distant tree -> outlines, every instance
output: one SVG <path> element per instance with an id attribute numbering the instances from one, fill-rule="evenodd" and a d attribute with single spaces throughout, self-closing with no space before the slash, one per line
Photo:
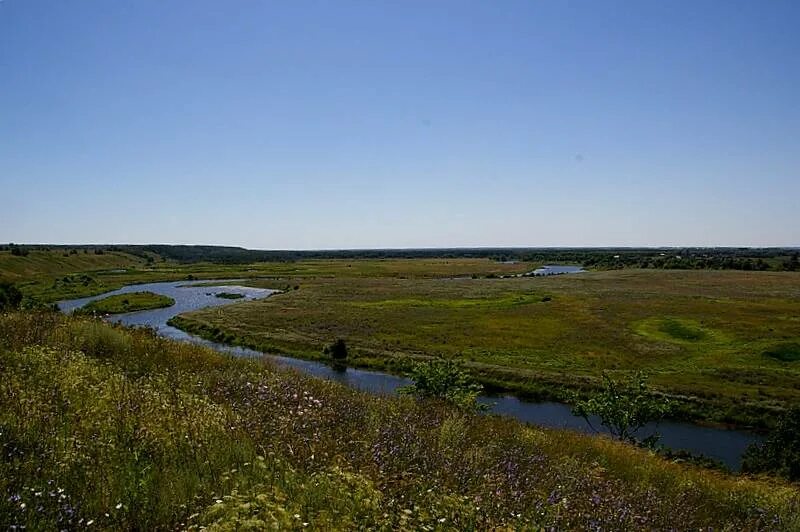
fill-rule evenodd
<path id="1" fill-rule="evenodd" d="M 10 247 L 11 247 L 11 254 L 14 256 L 18 256 L 23 257 L 28 255 L 29 253 L 28 249 L 25 248 L 21 246 L 12 244 Z"/>
<path id="2" fill-rule="evenodd" d="M 585 400 L 576 402 L 573 413 L 584 418 L 591 427 L 590 416 L 596 416 L 615 438 L 631 443 L 653 447 L 659 438 L 659 434 L 655 434 L 643 440 L 638 439 L 637 431 L 650 422 L 659 421 L 669 414 L 670 404 L 667 399 L 658 398 L 648 389 L 646 376 L 642 373 L 638 373 L 628 380 L 619 382 L 612 379 L 604 372 L 603 377 L 604 383 L 603 388 Z"/>
<path id="3" fill-rule="evenodd" d="M 323 352 L 330 357 L 335 360 L 342 361 L 346 359 L 348 355 L 347 345 L 343 339 L 337 339 L 336 341 L 329 345 L 324 348 Z"/>
<path id="4" fill-rule="evenodd" d="M 743 456 L 742 471 L 749 473 L 765 473 L 783 477 L 791 481 L 800 481 L 800 407 L 795 407 L 781 417 L 776 428 L 772 431 L 764 442 L 750 445 Z"/>
<path id="5" fill-rule="evenodd" d="M 800 258 L 797 251 L 789 257 L 789 260 L 783 262 L 784 270 L 789 271 L 796 271 L 800 270 Z"/>
<path id="6" fill-rule="evenodd" d="M 6 282 L 0 282 L 0 311 L 5 310 L 13 310 L 19 308 L 23 298 L 22 294 L 13 284 Z"/>
<path id="7" fill-rule="evenodd" d="M 474 381 L 470 375 L 459 364 L 449 359 L 438 358 L 415 364 L 410 374 L 413 384 L 399 389 L 399 393 L 407 395 L 411 395 L 424 399 L 436 399 L 443 400 L 463 409 L 470 410 L 481 410 L 485 408 L 476 401 L 482 390 L 482 386 Z"/>

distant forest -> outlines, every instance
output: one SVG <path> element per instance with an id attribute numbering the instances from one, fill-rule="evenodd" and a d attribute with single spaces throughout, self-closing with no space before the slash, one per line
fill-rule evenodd
<path id="1" fill-rule="evenodd" d="M 669 269 L 726 269 L 752 271 L 800 271 L 800 251 L 796 248 L 454 248 L 326 250 L 251 250 L 239 247 L 191 245 L 22 245 L 12 243 L 0 246 L 0 251 L 11 251 L 12 255 L 25 256 L 32 250 L 55 251 L 72 254 L 85 253 L 125 252 L 152 261 L 155 256 L 183 263 L 209 262 L 223 264 L 240 264 L 256 262 L 287 262 L 310 259 L 474 258 L 486 258 L 498 261 L 522 261 L 579 264 L 587 268 L 603 270 L 630 268 Z"/>

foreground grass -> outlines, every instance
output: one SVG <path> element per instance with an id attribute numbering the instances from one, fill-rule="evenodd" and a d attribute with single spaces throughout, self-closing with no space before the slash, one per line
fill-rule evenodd
<path id="1" fill-rule="evenodd" d="M 352 364 L 402 373 L 412 360 L 438 355 L 460 358 L 484 384 L 541 398 L 566 399 L 565 390 L 586 390 L 597 385 L 604 370 L 618 375 L 640 371 L 648 372 L 655 387 L 674 398 L 682 417 L 751 426 L 767 426 L 789 405 L 800 401 L 800 273 L 625 270 L 543 278 L 485 279 L 394 278 L 382 277 L 286 278 L 287 283 L 300 285 L 300 289 L 234 307 L 206 309 L 181 316 L 174 321 L 177 326 L 215 340 L 220 338 L 265 351 L 283 352 L 308 358 L 322 358 L 322 347 L 337 337 L 346 339 Z"/>
<path id="2" fill-rule="evenodd" d="M 50 314 L 7 314 L 0 316 L 0 448 L 0 526 L 26 525 L 30 529 L 69 528 L 90 524 L 106 529 L 238 528 L 397 529 L 469 529 L 557 527 L 563 529 L 696 529 L 700 528 L 792 530 L 800 526 L 800 495 L 795 488 L 773 481 L 749 480 L 666 462 L 646 452 L 602 438 L 524 426 L 512 420 L 466 414 L 437 403 L 420 404 L 408 398 L 378 398 L 255 361 L 236 360 L 200 347 L 166 341 L 146 331 L 131 331 L 88 319 Z"/>
<path id="3" fill-rule="evenodd" d="M 114 295 L 93 301 L 83 306 L 80 310 L 87 313 L 114 314 L 168 307 L 175 304 L 175 300 L 167 296 L 146 291 Z"/>

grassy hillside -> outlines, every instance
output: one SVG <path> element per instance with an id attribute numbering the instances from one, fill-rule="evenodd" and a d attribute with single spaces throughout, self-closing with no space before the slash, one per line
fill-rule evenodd
<path id="1" fill-rule="evenodd" d="M 146 262 L 142 258 L 119 252 L 106 252 L 102 254 L 86 253 L 81 252 L 74 254 L 58 251 L 31 251 L 25 256 L 15 256 L 9 251 L 0 251 L 0 277 L 12 282 L 27 281 L 32 279 L 57 276 L 71 273 L 97 271 L 128 268 L 142 266 Z"/>
<path id="2" fill-rule="evenodd" d="M 65 249 L 56 251 L 31 250 L 24 256 L 13 255 L 8 251 L 0 251 L 0 279 L 15 283 L 27 297 L 43 303 L 50 303 L 62 299 L 82 297 L 99 294 L 122 286 L 120 280 L 137 279 L 143 275 L 137 270 L 147 267 L 147 262 L 144 258 L 120 252 L 105 252 L 101 254 L 79 252 L 73 253 Z"/>
<path id="3" fill-rule="evenodd" d="M 524 426 L 511 420 L 462 413 L 440 404 L 371 396 L 259 362 L 232 359 L 206 349 L 156 338 L 145 331 L 130 331 L 94 321 L 51 314 L 0 314 L 0 427 L 0 443 L 5 457 L 0 463 L 0 525 L 44 529 L 92 526 L 104 529 L 240 528 L 461 530 L 552 526 L 562 529 L 668 529 L 791 530 L 800 526 L 800 495 L 795 488 L 773 481 L 750 480 L 667 462 L 644 451 L 601 438 Z"/>
<path id="4" fill-rule="evenodd" d="M 645 370 L 659 389 L 679 398 L 684 415 L 743 424 L 762 424 L 788 404 L 800 401 L 800 355 L 796 353 L 800 332 L 800 273 L 626 270 L 542 278 L 486 279 L 456 279 L 348 276 L 285 279 L 301 288 L 266 299 L 223 309 L 211 308 L 181 316 L 175 324 L 206 336 L 223 335 L 235 342 L 268 351 L 281 351 L 312 358 L 321 358 L 322 346 L 341 336 L 351 349 L 351 364 L 402 371 L 411 359 L 439 354 L 459 357 L 486 383 L 546 397 L 564 398 L 564 388 L 580 389 L 596 383 L 602 371 L 621 372 Z"/>

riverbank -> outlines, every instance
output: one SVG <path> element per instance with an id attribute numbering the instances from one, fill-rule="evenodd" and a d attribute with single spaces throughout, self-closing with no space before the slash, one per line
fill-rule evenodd
<path id="1" fill-rule="evenodd" d="M 16 313 L 0 315 L 0 351 L 5 375 L 0 387 L 0 412 L 5 448 L 15 450 L 0 466 L 0 515 L 4 526 L 19 523 L 35 529 L 90 521 L 102 528 L 169 528 L 250 522 L 289 529 L 307 527 L 480 529 L 556 527 L 562 529 L 700 528 L 788 530 L 798 528 L 798 490 L 781 482 L 747 479 L 668 462 L 647 452 L 603 438 L 527 426 L 508 419 L 465 414 L 440 404 L 368 395 L 254 360 L 235 359 L 198 346 L 166 340 L 144 330 L 131 330 L 88 319 L 51 314 Z M 40 499 L 22 486 L 43 491 Z"/>
<path id="2" fill-rule="evenodd" d="M 674 399 L 679 418 L 734 427 L 770 428 L 788 405 L 800 402 L 800 362 L 785 361 L 770 354 L 800 336 L 800 275 L 789 273 L 622 271 L 530 278 L 491 279 L 381 278 L 367 277 L 285 278 L 285 282 L 300 288 L 257 303 L 227 308 L 225 312 L 201 311 L 184 315 L 181 325 L 207 337 L 227 335 L 227 341 L 259 350 L 320 360 L 323 347 L 339 337 L 347 340 L 350 365 L 402 374 L 412 362 L 432 355 L 458 359 L 489 389 L 509 391 L 533 400 L 570 400 L 573 394 L 584 394 L 598 387 L 603 371 L 619 377 L 639 370 L 649 374 L 654 389 Z"/>
<path id="3" fill-rule="evenodd" d="M 522 401 L 533 403 L 554 402 L 564 405 L 585 397 L 597 388 L 594 379 L 567 379 L 554 376 L 549 382 L 543 375 L 522 375 L 506 369 L 471 363 L 466 365 L 475 381 L 481 384 L 487 393 L 493 396 L 512 395 Z M 330 358 L 321 351 L 287 349 L 267 342 L 259 342 L 249 337 L 236 334 L 196 320 L 190 314 L 173 317 L 166 323 L 170 326 L 213 343 L 243 348 L 263 353 L 295 358 L 326 364 L 331 364 Z M 670 416 L 671 421 L 686 422 L 726 430 L 759 430 L 771 425 L 767 422 L 751 424 L 737 423 L 736 419 L 749 420 L 756 416 L 769 420 L 773 419 L 779 412 L 771 411 L 766 419 L 761 411 L 744 410 L 737 416 L 731 416 L 729 412 L 730 405 L 704 403 L 684 397 L 666 395 L 673 403 L 674 408 Z M 413 364 L 431 358 L 423 355 L 386 358 L 351 348 L 346 364 L 350 367 L 388 373 L 399 377 L 409 374 Z"/>

